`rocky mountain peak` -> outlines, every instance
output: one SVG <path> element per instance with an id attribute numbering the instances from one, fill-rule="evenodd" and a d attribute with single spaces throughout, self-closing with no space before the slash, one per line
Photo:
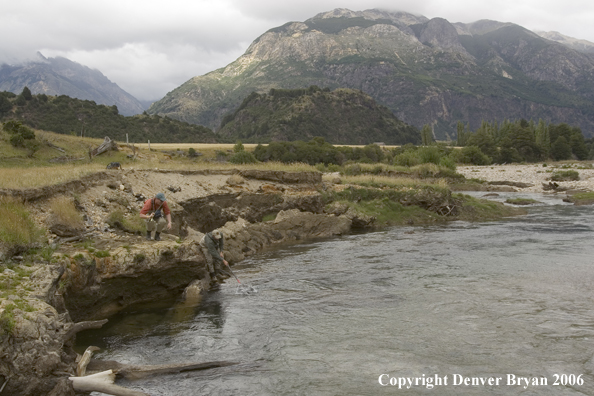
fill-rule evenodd
<path id="1" fill-rule="evenodd" d="M 296 89 L 316 85 L 322 88 L 348 88 L 361 90 L 389 109 L 400 119 L 419 128 L 426 124 L 433 124 L 436 135 L 441 139 L 454 137 L 458 120 L 469 123 L 471 128 L 478 128 L 482 120 L 525 119 L 543 119 L 548 122 L 579 125 L 587 136 L 594 135 L 594 122 L 588 109 L 594 108 L 594 57 L 554 41 L 546 40 L 520 26 L 511 23 L 483 20 L 468 24 L 459 23 L 453 24 L 442 18 L 428 18 L 407 13 L 373 9 L 360 11 L 338 8 L 301 22 L 291 22 L 268 31 L 254 41 L 245 54 L 224 68 L 193 79 L 151 106 L 149 112 L 217 128 L 226 113 L 233 112 L 251 92 L 266 93 L 272 88 Z"/>
<path id="2" fill-rule="evenodd" d="M 99 104 L 110 105 L 116 105 L 121 114 L 126 115 L 140 114 L 145 109 L 138 100 L 111 81 L 99 71 L 62 57 L 47 58 L 38 52 L 36 60 L 16 65 L 0 64 L 0 90 L 13 92 L 19 94 L 26 85 L 33 94 L 45 94 L 54 96 L 65 95 L 75 98 L 94 101 Z"/>
<path id="3" fill-rule="evenodd" d="M 564 35 L 558 32 L 554 31 L 549 32 L 539 31 L 535 31 L 535 33 L 542 37 L 547 39 L 564 45 L 575 50 L 586 53 L 594 54 L 594 43 L 587 40 L 579 39 Z"/>
<path id="4" fill-rule="evenodd" d="M 311 19 L 319 19 L 340 18 L 352 18 L 356 17 L 361 16 L 360 13 L 355 12 L 345 8 L 337 8 L 327 12 L 319 13 Z"/>
<path id="5" fill-rule="evenodd" d="M 445 50 L 454 50 L 461 53 L 468 54 L 460 42 L 458 33 L 455 27 L 448 21 L 442 18 L 434 18 L 421 25 L 413 25 L 411 27 L 416 34 L 419 40 L 424 44 Z"/>

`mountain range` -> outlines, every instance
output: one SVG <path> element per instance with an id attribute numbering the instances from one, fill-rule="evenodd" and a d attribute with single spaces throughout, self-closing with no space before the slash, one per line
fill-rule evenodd
<path id="1" fill-rule="evenodd" d="M 251 92 L 266 93 L 271 89 L 298 89 L 315 85 L 325 89 L 348 88 L 361 90 L 389 109 L 401 120 L 419 128 L 431 124 L 437 139 L 455 139 L 458 120 L 467 123 L 472 130 L 478 128 L 482 121 L 503 121 L 523 118 L 579 126 L 587 137 L 594 136 L 594 44 L 556 34 L 536 33 L 515 24 L 484 20 L 468 24 L 452 23 L 442 18 L 428 18 L 407 13 L 376 10 L 356 11 L 335 9 L 302 22 L 290 22 L 270 30 L 255 39 L 243 55 L 225 67 L 191 79 L 150 106 L 148 112 L 218 129 L 225 115 L 234 111 Z"/>
<path id="2" fill-rule="evenodd" d="M 34 94 L 44 94 L 54 96 L 64 95 L 83 100 L 91 100 L 97 103 L 111 106 L 115 104 L 122 115 L 129 116 L 142 113 L 145 108 L 138 100 L 111 81 L 99 71 L 87 67 L 62 57 L 47 58 L 38 52 L 37 60 L 16 65 L 1 64 L 0 69 L 0 91 L 6 91 L 20 94 L 25 86 Z"/>

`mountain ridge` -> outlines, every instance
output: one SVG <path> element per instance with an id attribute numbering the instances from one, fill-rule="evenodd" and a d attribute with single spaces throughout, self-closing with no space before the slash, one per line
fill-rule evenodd
<path id="1" fill-rule="evenodd" d="M 83 100 L 92 100 L 99 104 L 110 105 L 116 105 L 121 113 L 129 116 L 142 113 L 145 108 L 138 100 L 111 81 L 98 70 L 92 69 L 63 57 L 47 58 L 38 52 L 38 59 L 17 65 L 0 64 L 0 91 L 9 91 L 17 94 L 21 92 L 25 86 L 29 88 L 33 94 L 43 94 L 55 96 L 64 95 Z"/>
<path id="2" fill-rule="evenodd" d="M 478 21 L 471 24 L 451 23 L 441 17 L 431 19 L 406 13 L 395 13 L 379 10 L 355 11 L 336 9 L 313 17 L 303 22 L 290 22 L 267 31 L 255 39 L 243 55 L 225 67 L 191 79 L 151 105 L 148 112 L 216 128 L 225 114 L 232 112 L 250 92 L 264 93 L 274 88 L 288 89 L 305 88 L 312 85 L 333 89 L 344 88 L 358 89 L 368 94 L 380 104 L 386 106 L 400 119 L 419 128 L 426 124 L 432 124 L 439 139 L 455 139 L 456 123 L 461 120 L 476 129 L 483 120 L 526 119 L 542 119 L 555 123 L 565 122 L 582 128 L 586 137 L 594 134 L 594 56 L 544 38 L 518 25 L 488 20 Z"/>

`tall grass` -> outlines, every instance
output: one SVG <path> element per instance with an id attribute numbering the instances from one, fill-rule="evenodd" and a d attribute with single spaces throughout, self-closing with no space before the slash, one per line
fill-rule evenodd
<path id="1" fill-rule="evenodd" d="M 25 245 L 36 241 L 41 235 L 41 231 L 35 225 L 26 206 L 22 202 L 10 197 L 0 197 L 0 241 L 8 246 L 17 245 Z"/>
<path id="2" fill-rule="evenodd" d="M 51 199 L 49 205 L 51 212 L 51 222 L 64 225 L 74 229 L 80 229 L 84 227 L 83 218 L 76 208 L 72 198 L 64 196 L 59 196 Z"/>

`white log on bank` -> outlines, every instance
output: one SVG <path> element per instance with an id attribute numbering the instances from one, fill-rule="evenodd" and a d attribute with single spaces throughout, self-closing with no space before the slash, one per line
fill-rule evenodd
<path id="1" fill-rule="evenodd" d="M 150 396 L 149 394 L 142 392 L 122 387 L 114 384 L 116 375 L 112 370 L 108 370 L 102 372 L 82 377 L 69 377 L 73 384 L 73 388 L 77 391 L 88 392 L 96 391 L 115 396 Z"/>

